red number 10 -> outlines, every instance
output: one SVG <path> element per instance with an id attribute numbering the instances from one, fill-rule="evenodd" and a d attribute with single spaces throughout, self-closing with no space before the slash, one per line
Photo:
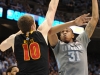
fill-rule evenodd
<path id="1" fill-rule="evenodd" d="M 35 42 L 34 42 L 30 44 L 28 49 L 28 44 L 26 43 L 21 46 L 23 46 L 24 54 L 24 60 L 26 61 L 30 60 L 30 57 L 35 60 L 40 58 L 41 55 L 40 50 L 39 44 Z"/>

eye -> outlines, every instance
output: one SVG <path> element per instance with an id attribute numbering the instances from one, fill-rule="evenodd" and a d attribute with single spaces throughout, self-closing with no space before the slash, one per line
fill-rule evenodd
<path id="1" fill-rule="evenodd" d="M 66 32 L 69 32 L 67 29 Z"/>
<path id="2" fill-rule="evenodd" d="M 62 34 L 64 31 L 61 31 Z"/>

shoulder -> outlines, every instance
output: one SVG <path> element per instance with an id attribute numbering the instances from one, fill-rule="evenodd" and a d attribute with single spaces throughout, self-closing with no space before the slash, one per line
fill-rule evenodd
<path id="1" fill-rule="evenodd" d="M 36 30 L 37 31 L 34 31 L 31 33 L 33 37 L 35 35 L 38 36 L 42 36 L 42 33 L 40 31 Z"/>
<path id="2" fill-rule="evenodd" d="M 58 45 L 58 47 L 62 45 L 67 44 L 65 42 L 58 40 L 57 44 L 53 47 L 57 47 Z"/>
<path id="3" fill-rule="evenodd" d="M 25 38 L 25 34 L 20 34 L 15 36 L 15 40 L 19 40 L 23 38 Z"/>
<path id="4" fill-rule="evenodd" d="M 18 34 L 20 35 L 16 35 L 15 38 L 17 38 L 23 35 L 24 34 Z"/>
<path id="5" fill-rule="evenodd" d="M 86 32 L 84 31 L 83 33 L 79 34 L 77 38 L 75 39 L 77 40 L 81 39 L 88 38 L 88 36 Z"/>

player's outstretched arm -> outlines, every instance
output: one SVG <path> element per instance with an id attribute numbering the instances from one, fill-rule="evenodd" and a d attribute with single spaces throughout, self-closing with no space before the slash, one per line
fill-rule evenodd
<path id="1" fill-rule="evenodd" d="M 46 37 L 48 32 L 52 26 L 52 24 L 54 20 L 55 15 L 57 8 L 59 0 L 51 0 L 49 6 L 48 11 L 47 11 L 45 19 L 43 23 L 39 26 L 38 30 L 41 31 L 44 36 L 46 35 Z"/>
<path id="2" fill-rule="evenodd" d="M 0 44 L 0 50 L 3 51 L 4 51 L 10 48 L 11 47 L 13 47 L 14 43 L 14 39 L 16 35 L 18 35 L 22 33 L 23 32 L 19 31 L 15 34 L 13 34 L 11 35 Z"/>
<path id="3" fill-rule="evenodd" d="M 88 22 L 90 19 L 91 18 L 87 16 L 90 14 L 84 14 L 78 17 L 74 20 L 67 22 L 63 24 L 59 25 L 56 26 L 51 28 L 48 34 L 48 38 L 51 46 L 55 46 L 57 44 L 58 40 L 58 38 L 56 34 L 57 33 L 68 27 L 75 25 L 81 26 L 85 24 L 84 23 Z"/>
<path id="4" fill-rule="evenodd" d="M 98 6 L 98 1 L 96 0 L 92 0 L 92 15 L 91 19 L 88 23 L 85 29 L 86 32 L 89 38 L 91 37 L 94 31 L 96 26 L 99 19 L 99 15 Z"/>

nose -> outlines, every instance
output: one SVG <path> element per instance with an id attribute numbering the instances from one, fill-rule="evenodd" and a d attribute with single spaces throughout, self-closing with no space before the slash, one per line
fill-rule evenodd
<path id="1" fill-rule="evenodd" d="M 64 30 L 64 34 L 67 34 L 66 30 L 65 32 Z"/>
<path id="2" fill-rule="evenodd" d="M 65 36 L 67 33 L 65 30 L 63 34 Z"/>

